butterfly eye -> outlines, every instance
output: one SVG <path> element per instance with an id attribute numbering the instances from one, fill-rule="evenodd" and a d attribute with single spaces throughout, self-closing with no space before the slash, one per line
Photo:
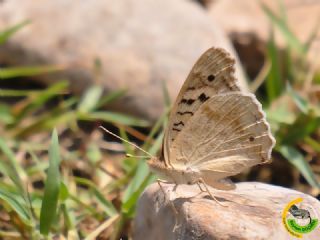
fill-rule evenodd
<path id="1" fill-rule="evenodd" d="M 212 82 L 215 78 L 215 76 L 213 75 L 209 75 L 207 78 L 209 82 Z"/>

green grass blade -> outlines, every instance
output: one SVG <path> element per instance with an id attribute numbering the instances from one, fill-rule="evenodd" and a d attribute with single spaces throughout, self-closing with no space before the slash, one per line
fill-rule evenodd
<path id="1" fill-rule="evenodd" d="M 143 179 L 143 180 L 137 189 L 131 193 L 130 197 L 122 204 L 121 211 L 125 216 L 129 218 L 133 216 L 135 209 L 135 207 L 139 198 L 139 197 L 145 188 L 150 184 L 156 180 L 156 176 L 149 174 Z"/>
<path id="2" fill-rule="evenodd" d="M 144 149 L 148 149 L 152 143 L 151 138 L 152 140 L 155 135 L 155 134 L 159 132 L 160 128 L 164 125 L 164 123 L 167 119 L 168 111 L 169 113 L 169 108 L 167 108 L 167 110 L 163 112 L 163 113 L 159 118 L 152 128 L 142 148 Z"/>
<path id="3" fill-rule="evenodd" d="M 275 14 L 269 7 L 262 3 L 261 4 L 262 9 L 274 25 L 275 26 L 279 29 L 288 44 L 291 48 L 295 50 L 300 54 L 304 54 L 306 50 L 304 46 L 299 40 L 291 31 L 288 27 L 285 17 L 280 17 Z"/>
<path id="4" fill-rule="evenodd" d="M 16 25 L 5 30 L 0 32 L 0 44 L 2 44 L 6 42 L 12 35 L 22 28 L 30 23 L 30 21 L 28 20 L 26 21 L 24 21 Z"/>
<path id="5" fill-rule="evenodd" d="M 123 89 L 109 93 L 105 96 L 101 97 L 101 98 L 98 104 L 97 103 L 97 108 L 103 107 L 105 105 L 118 99 L 123 96 L 124 96 L 124 95 L 127 91 L 126 89 Z"/>
<path id="6" fill-rule="evenodd" d="M 0 102 L 0 123 L 6 124 L 10 124 L 14 122 L 14 117 L 12 113 L 11 112 L 11 108 L 10 106 L 6 104 L 1 104 Z M 1 88 L 0 90 L 0 98 L 1 96 Z"/>
<path id="7" fill-rule="evenodd" d="M 100 86 L 93 86 L 87 90 L 84 94 L 78 106 L 78 111 L 81 113 L 86 113 L 90 112 L 96 108 L 101 97 L 103 92 L 103 88 Z"/>
<path id="8" fill-rule="evenodd" d="M 169 93 L 166 82 L 163 81 L 162 84 L 162 88 L 164 100 L 164 103 L 166 108 L 170 108 L 171 104 L 170 94 Z"/>
<path id="9" fill-rule="evenodd" d="M 313 148 L 316 152 L 320 153 L 320 143 L 312 138 L 310 137 L 306 137 L 304 140 L 307 144 Z"/>
<path id="10" fill-rule="evenodd" d="M 8 176 L 14 183 L 19 190 L 19 192 L 25 199 L 26 201 L 26 194 L 24 186 L 22 179 L 26 179 L 26 174 L 23 169 L 19 164 L 16 159 L 14 154 L 10 148 L 8 146 L 3 138 L 0 138 L 0 149 L 8 159 L 9 160 L 7 164 L 2 161 L 1 163 L 2 167 L 0 171 L 3 171 L 3 174 Z"/>
<path id="11" fill-rule="evenodd" d="M 273 32 L 271 32 L 270 40 L 269 41 L 267 47 L 267 56 L 272 64 L 270 70 L 270 71 L 267 77 L 266 83 L 266 87 L 268 98 L 269 103 L 270 103 L 280 95 L 283 90 L 283 83 L 281 77 L 281 72 L 279 63 L 279 59 L 278 52 L 274 39 Z"/>
<path id="12" fill-rule="evenodd" d="M 313 133 L 319 128 L 320 124 L 320 117 L 316 116 L 311 112 L 310 112 L 306 115 L 302 113 L 298 116 L 294 123 L 288 126 L 287 130 L 282 133 L 283 134 L 282 138 L 284 143 L 290 145 L 288 144 L 293 144 L 300 140 L 304 139 L 305 137 L 309 136 Z"/>
<path id="13" fill-rule="evenodd" d="M 146 162 L 140 160 L 135 175 L 124 193 L 123 199 L 122 212 L 126 214 L 128 214 L 132 213 L 134 207 L 138 199 L 138 198 L 146 186 L 155 180 L 155 178 L 152 174 L 151 176 L 150 173 L 148 166 Z M 151 149 L 149 149 L 149 152 L 154 155 L 159 149 L 162 143 L 163 135 L 163 133 L 158 136 Z"/>
<path id="14" fill-rule="evenodd" d="M 60 66 L 29 66 L 25 67 L 14 67 L 0 68 L 0 80 L 1 80 L 18 77 L 24 77 L 33 76 L 50 73 L 63 70 L 64 68 Z"/>
<path id="15" fill-rule="evenodd" d="M 17 199 L 17 195 L 10 192 L 4 189 L 1 189 L 0 187 L 0 199 L 8 204 L 12 210 L 16 212 L 20 218 L 26 225 L 31 226 L 33 225 L 31 215 L 30 217 L 29 213 L 28 209 L 24 207 L 24 205 L 20 203 Z"/>
<path id="16" fill-rule="evenodd" d="M 144 161 L 139 161 L 137 169 L 135 175 L 124 193 L 123 199 L 123 203 L 125 203 L 131 198 L 134 193 L 134 192 L 138 191 L 141 186 L 147 177 L 149 173 L 149 171 L 147 163 Z"/>
<path id="17" fill-rule="evenodd" d="M 75 179 L 77 183 L 84 185 L 91 188 L 93 191 L 94 195 L 96 198 L 98 202 L 108 216 L 113 216 L 117 214 L 117 211 L 113 204 L 108 200 L 106 199 L 93 182 L 87 179 L 76 177 Z"/>
<path id="18" fill-rule="evenodd" d="M 40 110 L 38 109 L 41 107 L 47 102 L 54 97 L 58 95 L 63 94 L 67 92 L 68 82 L 64 81 L 60 81 L 55 84 L 44 90 L 39 91 L 35 92 L 36 91 L 30 91 L 26 90 L 26 94 L 28 95 L 27 103 L 28 102 L 24 107 L 20 109 L 20 111 L 15 114 L 15 121 L 12 127 L 18 126 L 19 123 L 26 117 L 28 113 L 36 112 Z M 47 111 L 46 114 L 50 114 L 50 111 Z M 22 126 L 17 127 L 20 129 L 21 127 Z M 0 93 L 1 95 L 1 90 Z"/>
<path id="19" fill-rule="evenodd" d="M 103 208 L 104 212 L 109 216 L 113 216 L 117 214 L 117 211 L 111 202 L 106 199 L 96 187 L 94 187 L 93 190 L 93 192 L 97 200 Z"/>
<path id="20" fill-rule="evenodd" d="M 315 176 L 310 166 L 301 153 L 295 148 L 291 146 L 283 145 L 278 149 L 281 154 L 292 164 L 298 169 L 310 185 L 316 188 L 320 189 L 320 185 Z"/>
<path id="21" fill-rule="evenodd" d="M 128 135 L 127 134 L 123 128 L 124 127 L 120 127 L 119 129 L 119 133 L 121 138 L 125 140 L 123 141 L 122 142 L 123 147 L 124 146 L 126 154 L 132 155 L 134 156 L 135 154 L 135 149 L 126 141 L 129 141 Z M 125 158 L 122 162 L 122 166 L 123 170 L 127 173 L 132 171 L 137 165 L 137 160 L 135 157 L 125 157 Z"/>
<path id="22" fill-rule="evenodd" d="M 266 114 L 267 114 L 268 118 L 271 122 L 279 123 L 283 123 L 289 125 L 293 124 L 296 118 L 296 116 L 288 107 L 286 103 L 279 103 L 277 106 L 277 108 L 265 110 Z"/>
<path id="23" fill-rule="evenodd" d="M 289 83 L 287 83 L 287 90 L 290 96 L 291 96 L 294 101 L 296 105 L 300 110 L 302 112 L 305 114 L 307 114 L 310 108 L 308 102 L 304 99 L 295 91 L 294 91 Z"/>
<path id="24" fill-rule="evenodd" d="M 129 116 L 123 114 L 112 112 L 100 111 L 96 111 L 98 112 L 94 112 L 87 114 L 80 114 L 79 113 L 78 118 L 82 120 L 101 120 L 118 124 L 128 125 L 129 126 L 133 126 L 146 127 L 150 125 L 148 121 Z"/>
<path id="25" fill-rule="evenodd" d="M 58 206 L 58 202 L 60 186 L 60 177 L 59 166 L 60 162 L 59 145 L 57 132 L 55 129 L 52 134 L 51 143 L 49 151 L 49 165 L 47 177 L 46 181 L 45 186 L 44 194 L 41 208 L 40 217 L 40 232 L 45 235 L 48 235 L 51 226 L 56 216 Z"/>

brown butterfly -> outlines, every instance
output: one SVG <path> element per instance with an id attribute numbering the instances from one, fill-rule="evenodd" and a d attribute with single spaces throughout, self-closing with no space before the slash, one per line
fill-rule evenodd
<path id="1" fill-rule="evenodd" d="M 201 182 L 205 187 L 207 192 L 213 197 L 206 185 L 219 189 L 227 190 L 235 188 L 231 181 L 225 181 L 225 178 L 235 175 L 250 167 L 259 164 L 271 162 L 271 151 L 275 144 L 275 140 L 272 135 L 261 105 L 253 94 L 241 91 L 234 73 L 235 60 L 224 50 L 219 48 L 210 48 L 198 59 L 182 87 L 170 114 L 169 121 L 164 137 L 161 157 L 152 157 L 148 162 L 150 169 L 166 181 L 177 184 L 198 184 L 201 190 Z M 145 151 L 137 146 L 129 142 L 140 150 Z M 109 131 L 103 128 L 107 132 L 119 138 Z"/>
<path id="2" fill-rule="evenodd" d="M 227 177 L 233 176 L 254 165 L 270 162 L 272 149 L 275 143 L 261 105 L 253 94 L 241 91 L 234 75 L 234 68 L 235 62 L 225 50 L 218 48 L 209 48 L 199 59 L 195 64 L 181 89 L 170 114 L 169 121 L 164 137 L 162 154 L 159 158 L 153 157 L 148 163 L 152 171 L 159 175 L 164 180 L 177 184 L 198 184 L 203 183 L 209 193 L 213 198 L 206 185 L 219 189 L 231 189 L 235 186 L 230 182 L 223 180 Z"/>

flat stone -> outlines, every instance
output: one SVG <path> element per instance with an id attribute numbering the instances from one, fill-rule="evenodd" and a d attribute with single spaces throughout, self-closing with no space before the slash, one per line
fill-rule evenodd
<path id="1" fill-rule="evenodd" d="M 164 239 L 168 240 L 179 239 L 189 240 L 198 239 L 278 239 L 294 239 L 286 230 L 282 221 L 282 214 L 286 206 L 291 201 L 300 197 L 302 198 L 301 208 L 310 210 L 312 218 L 319 218 L 320 216 L 314 216 L 320 213 L 320 202 L 313 197 L 297 191 L 272 185 L 255 182 L 245 182 L 237 184 L 236 190 L 224 191 L 210 188 L 210 192 L 215 196 L 219 203 L 209 197 L 207 193 L 200 191 L 197 185 L 180 185 L 174 190 L 174 184 L 161 184 L 165 192 L 165 197 L 158 184 L 154 183 L 147 188 L 139 199 L 136 216 L 134 223 L 134 240 L 152 239 L 156 240 Z M 304 239 L 319 239 L 320 233 L 319 225 L 315 230 L 308 234 L 304 234 Z M 170 199 L 178 213 L 176 218 L 171 203 L 165 199 Z"/>

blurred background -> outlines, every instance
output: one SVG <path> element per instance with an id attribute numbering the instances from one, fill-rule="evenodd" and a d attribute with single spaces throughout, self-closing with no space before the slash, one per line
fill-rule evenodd
<path id="1" fill-rule="evenodd" d="M 262 104 L 277 142 L 273 155 L 273 164 L 255 167 L 240 175 L 233 177 L 234 181 L 259 181 L 298 190 L 320 199 L 319 183 L 320 165 L 320 104 L 320 75 L 319 38 L 320 2 L 315 0 L 244 0 L 240 1 L 224 0 L 135 0 L 113 1 L 109 0 L 75 1 L 67 0 L 37 1 L 1 0 L 0 6 L 0 239 L 42 239 L 46 237 L 57 239 L 130 239 L 132 235 L 132 223 L 138 198 L 147 185 L 157 178 L 149 172 L 144 158 L 124 156 L 142 154 L 131 146 L 103 132 L 98 126 L 103 126 L 124 138 L 137 143 L 153 155 L 157 154 L 162 142 L 163 132 L 170 107 L 193 64 L 204 51 L 213 46 L 225 48 L 237 60 L 236 74 L 243 90 L 255 93 Z"/>

